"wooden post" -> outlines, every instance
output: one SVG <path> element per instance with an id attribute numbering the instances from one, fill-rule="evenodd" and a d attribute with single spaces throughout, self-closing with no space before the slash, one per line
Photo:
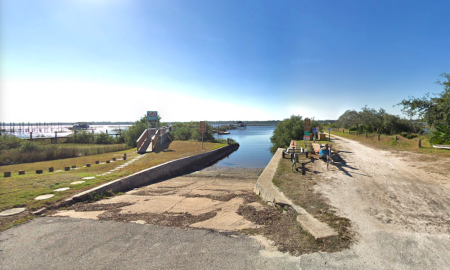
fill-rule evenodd
<path id="1" fill-rule="evenodd" d="M 366 131 L 365 136 L 365 138 L 368 138 L 368 135 Z"/>
<path id="2" fill-rule="evenodd" d="M 421 145 L 421 139 L 419 139 L 418 142 L 418 148 L 419 148 L 423 147 Z"/>
<path id="3" fill-rule="evenodd" d="M 55 131 L 55 145 L 57 142 L 57 131 Z"/>
<path id="4" fill-rule="evenodd" d="M 30 139 L 32 142 L 33 138 L 33 132 L 31 130 L 30 135 Z"/>

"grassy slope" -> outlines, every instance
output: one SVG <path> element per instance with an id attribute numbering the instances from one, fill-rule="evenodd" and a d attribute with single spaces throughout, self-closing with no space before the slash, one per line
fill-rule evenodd
<path id="1" fill-rule="evenodd" d="M 201 142 L 186 142 L 176 141 L 171 143 L 167 149 L 157 153 L 148 153 L 143 157 L 124 168 L 116 171 L 104 176 L 98 176 L 92 180 L 88 180 L 84 183 L 79 185 L 68 185 L 72 182 L 81 180 L 82 177 L 94 176 L 106 172 L 128 161 L 118 161 L 107 164 L 94 165 L 96 160 L 103 162 L 113 159 L 112 157 L 122 158 L 123 154 L 127 153 L 129 160 L 139 155 L 130 150 L 91 156 L 50 161 L 6 166 L 0 167 L 0 211 L 13 207 L 26 207 L 29 209 L 37 209 L 43 206 L 54 203 L 82 191 L 115 179 L 120 178 L 159 164 L 184 157 L 190 156 L 209 151 L 225 145 L 214 143 L 204 143 L 204 150 L 201 149 Z M 61 170 L 66 166 L 71 166 L 76 164 L 79 169 L 68 171 L 64 171 L 49 173 L 47 167 L 53 167 L 57 170 Z M 37 201 L 33 199 L 41 194 L 56 194 L 53 198 L 42 201 Z M 62 192 L 54 192 L 53 190 L 62 187 L 69 187 L 72 189 Z M 11 171 L 13 175 L 9 178 L 3 178 L 3 171 Z M 26 170 L 26 175 L 18 175 L 18 170 Z M 44 173 L 39 175 L 34 172 L 38 169 L 43 169 Z M 90 168 L 82 167 L 87 163 L 92 164 Z"/>

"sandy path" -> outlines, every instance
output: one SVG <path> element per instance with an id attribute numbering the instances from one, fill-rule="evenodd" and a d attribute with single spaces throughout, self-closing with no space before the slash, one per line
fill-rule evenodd
<path id="1" fill-rule="evenodd" d="M 411 156 L 405 157 L 396 156 L 389 152 L 369 148 L 357 142 L 335 136 L 341 155 L 347 163 L 341 166 L 331 166 L 331 170 L 327 171 L 324 163 L 319 163 L 322 169 L 325 180 L 316 189 L 330 199 L 330 204 L 336 207 L 337 213 L 350 219 L 358 235 L 356 244 L 349 250 L 332 254 L 325 254 L 319 253 L 302 256 L 302 267 L 307 268 L 312 267 L 358 269 L 362 267 L 374 269 L 450 269 L 450 177 L 441 172 L 432 173 L 424 169 L 427 164 L 418 165 Z"/>

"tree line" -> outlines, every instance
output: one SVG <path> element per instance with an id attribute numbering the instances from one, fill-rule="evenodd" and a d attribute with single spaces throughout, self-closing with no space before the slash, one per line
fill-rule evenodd
<path id="1" fill-rule="evenodd" d="M 450 74 L 444 73 L 440 75 L 445 79 L 443 81 L 439 80 L 436 83 L 443 86 L 444 90 L 436 94 L 427 94 L 421 98 L 409 97 L 395 105 L 400 106 L 402 111 L 408 117 L 404 118 L 399 116 L 387 113 L 383 108 L 377 110 L 366 106 L 359 110 L 348 110 L 341 115 L 336 122 L 329 121 L 330 126 L 336 128 L 343 128 L 362 133 L 397 134 L 401 134 L 406 137 L 412 138 L 419 134 L 423 134 L 426 128 L 431 131 L 429 138 L 431 143 L 436 144 L 450 144 Z M 296 140 L 302 140 L 304 132 L 303 124 L 304 120 L 301 116 L 293 116 L 280 122 L 276 127 L 271 138 L 272 145 L 271 152 L 274 153 L 278 147 L 284 148 L 288 146 L 291 139 Z M 323 129 L 324 123 L 321 121 L 311 120 L 311 127 L 319 126 Z"/>

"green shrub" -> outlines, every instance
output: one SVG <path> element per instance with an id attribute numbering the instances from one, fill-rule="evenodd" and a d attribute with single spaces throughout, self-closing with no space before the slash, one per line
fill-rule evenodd
<path id="1" fill-rule="evenodd" d="M 98 144 L 112 144 L 114 141 L 114 139 L 109 135 L 106 133 L 102 132 L 96 136 L 95 139 L 95 143 Z"/>
<path id="2" fill-rule="evenodd" d="M 87 145 L 77 144 L 69 145 L 65 144 L 61 145 L 41 145 L 34 142 L 27 142 L 26 144 L 27 149 L 34 149 L 36 150 L 23 152 L 18 149 L 11 149 L 0 152 L 0 165 L 8 165 L 21 163 L 36 162 L 59 159 L 70 158 L 82 156 L 95 155 L 104 153 L 122 151 L 130 148 L 124 144 L 102 145 L 85 144 Z M 37 144 L 38 148 L 34 148 L 33 144 Z"/>
<path id="3" fill-rule="evenodd" d="M 8 134 L 4 134 L 0 136 L 0 150 L 5 150 L 19 148 L 21 145 L 23 141 L 23 140 L 13 135 Z"/>
<path id="4" fill-rule="evenodd" d="M 94 135 L 93 133 L 88 131 L 83 130 L 81 131 L 77 131 L 76 134 L 74 133 L 68 136 L 65 142 L 68 143 L 77 143 L 81 144 L 92 143 L 94 142 Z"/>
<path id="5" fill-rule="evenodd" d="M 174 139 L 177 140 L 184 140 L 182 141 L 189 140 L 191 137 L 191 129 L 190 129 L 186 127 L 179 127 L 181 128 L 177 128 L 174 132 Z"/>
<path id="6" fill-rule="evenodd" d="M 413 139 L 419 137 L 417 136 L 419 135 L 415 134 L 410 133 L 412 134 L 407 134 L 406 137 L 408 139 Z"/>
<path id="7" fill-rule="evenodd" d="M 433 144 L 450 144 L 450 126 L 441 125 L 437 125 L 436 128 L 436 129 L 432 134 L 430 141 Z"/>
<path id="8" fill-rule="evenodd" d="M 237 143 L 234 139 L 230 138 L 228 140 L 228 144 L 231 145 L 235 145 L 240 143 Z"/>
<path id="9" fill-rule="evenodd" d="M 20 147 L 19 150 L 20 152 L 25 153 L 29 152 L 38 151 L 42 150 L 43 147 L 35 142 L 31 141 L 24 141 Z"/>

